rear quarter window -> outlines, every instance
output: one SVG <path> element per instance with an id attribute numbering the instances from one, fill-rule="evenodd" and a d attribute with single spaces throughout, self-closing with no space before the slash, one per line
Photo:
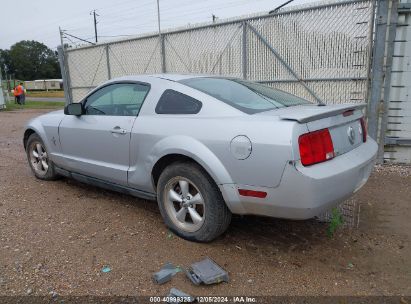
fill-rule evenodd
<path id="1" fill-rule="evenodd" d="M 179 92 L 170 89 L 166 89 L 160 98 L 154 111 L 158 114 L 197 114 L 201 110 L 202 106 L 201 102 L 189 96 Z"/>

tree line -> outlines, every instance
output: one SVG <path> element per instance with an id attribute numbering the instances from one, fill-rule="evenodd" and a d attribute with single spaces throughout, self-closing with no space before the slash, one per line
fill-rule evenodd
<path id="1" fill-rule="evenodd" d="M 12 78 L 21 80 L 50 79 L 61 79 L 61 73 L 57 53 L 52 50 L 42 43 L 32 40 L 23 40 L 11 46 L 10 49 L 0 49 L 0 69 L 4 78 L 5 75 L 11 75 Z"/>

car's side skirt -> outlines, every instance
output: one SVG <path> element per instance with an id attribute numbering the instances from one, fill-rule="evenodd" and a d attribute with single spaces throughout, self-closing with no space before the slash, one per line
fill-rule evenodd
<path id="1" fill-rule="evenodd" d="M 140 198 L 150 200 L 156 200 L 156 194 L 147 192 L 132 188 L 112 183 L 103 180 L 72 172 L 66 170 L 56 166 L 55 169 L 56 173 L 65 177 L 71 178 L 83 183 L 86 183 L 91 185 L 109 190 L 118 192 L 134 196 Z"/>

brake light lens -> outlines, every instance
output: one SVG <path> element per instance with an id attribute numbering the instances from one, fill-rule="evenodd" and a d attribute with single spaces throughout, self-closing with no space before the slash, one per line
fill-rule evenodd
<path id="1" fill-rule="evenodd" d="M 262 191 L 258 191 L 245 189 L 238 189 L 239 194 L 242 196 L 254 197 L 259 198 L 265 198 L 267 195 L 267 193 Z"/>
<path id="2" fill-rule="evenodd" d="M 332 139 L 330 133 L 328 129 L 320 130 L 304 134 L 299 137 L 299 146 L 301 161 L 304 166 L 307 166 L 326 161 L 331 159 L 335 157 L 333 144 Z"/>
<path id="3" fill-rule="evenodd" d="M 353 115 L 354 111 L 355 110 L 348 110 L 344 112 L 343 113 L 344 118 L 345 117 Z"/>
<path id="4" fill-rule="evenodd" d="M 366 142 L 367 136 L 367 125 L 365 120 L 363 116 L 360 120 L 362 129 L 363 142 Z"/>

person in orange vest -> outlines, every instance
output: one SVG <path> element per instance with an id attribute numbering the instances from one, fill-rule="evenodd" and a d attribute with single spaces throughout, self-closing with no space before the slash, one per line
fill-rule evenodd
<path id="1" fill-rule="evenodd" d="M 13 90 L 13 94 L 15 98 L 14 97 L 15 104 L 19 103 L 19 97 L 17 91 L 17 86 L 15 86 Z"/>
<path id="2" fill-rule="evenodd" d="M 22 81 L 16 88 L 15 91 L 15 96 L 17 96 L 17 101 L 20 105 L 24 105 L 25 103 L 25 93 Z"/>

